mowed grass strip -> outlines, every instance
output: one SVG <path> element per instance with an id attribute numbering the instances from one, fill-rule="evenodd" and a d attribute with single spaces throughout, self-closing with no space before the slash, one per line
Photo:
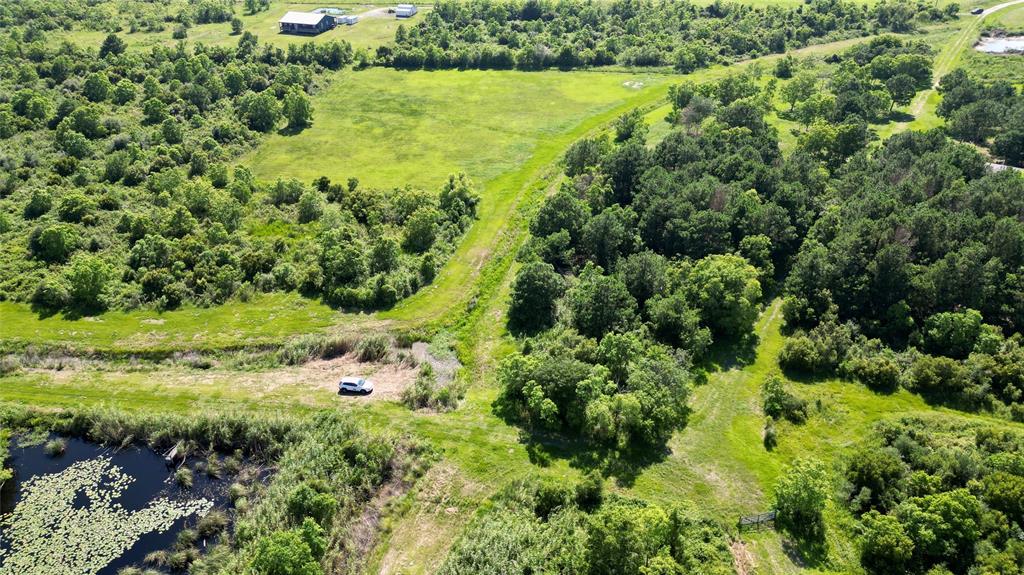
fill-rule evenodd
<path id="1" fill-rule="evenodd" d="M 336 313 L 327 306 L 294 294 L 267 294 L 255 297 L 247 302 L 235 301 L 209 308 L 188 307 L 164 313 L 148 310 L 126 312 L 111 311 L 94 318 L 68 318 L 61 314 L 41 317 L 26 304 L 0 301 L 0 342 L 8 344 L 43 344 L 51 346 L 72 346 L 100 352 L 125 353 L 146 352 L 155 353 L 185 350 L 222 348 L 275 343 L 297 333 L 323 330 L 335 323 Z"/>

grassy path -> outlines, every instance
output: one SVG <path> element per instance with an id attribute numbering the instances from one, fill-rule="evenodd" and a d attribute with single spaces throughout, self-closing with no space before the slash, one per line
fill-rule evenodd
<path id="1" fill-rule="evenodd" d="M 969 19 L 952 42 L 946 44 L 935 60 L 933 72 L 933 82 L 931 87 L 918 93 L 914 98 L 909 108 L 909 114 L 915 119 L 898 123 L 893 126 L 889 134 L 896 134 L 910 128 L 917 128 L 928 119 L 923 116 L 927 108 L 937 106 L 938 102 L 937 87 L 942 77 L 948 74 L 954 69 L 961 59 L 965 50 L 969 49 L 977 39 L 982 25 L 986 17 L 1001 10 L 1024 2 L 1024 0 L 1012 0 L 985 9 L 981 15 L 968 17 Z"/>
<path id="2" fill-rule="evenodd" d="M 748 365 L 740 365 L 711 373 L 706 384 L 696 388 L 691 404 L 693 415 L 687 427 L 676 435 L 670 443 L 671 454 L 662 462 L 645 471 L 637 480 L 633 491 L 652 500 L 668 503 L 682 499 L 699 501 L 712 515 L 726 517 L 741 513 L 752 513 L 765 508 L 767 491 L 777 474 L 780 464 L 778 459 L 764 449 L 761 435 L 764 421 L 760 406 L 760 387 L 766 376 L 777 370 L 776 357 L 783 341 L 779 331 L 781 322 L 781 301 L 775 301 L 763 313 L 756 326 L 759 342 L 755 360 Z"/>

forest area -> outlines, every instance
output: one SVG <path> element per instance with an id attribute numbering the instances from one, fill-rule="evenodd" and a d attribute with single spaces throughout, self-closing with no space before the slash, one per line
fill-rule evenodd
<path id="1" fill-rule="evenodd" d="M 379 573 L 630 575 L 800 573 L 1007 575 L 1024 572 L 1024 128 L 1024 89 L 1014 72 L 1021 55 L 965 56 L 980 34 L 1019 32 L 957 3 L 821 0 L 792 3 L 540 0 L 442 0 L 403 20 L 381 7 L 344 7 L 364 20 L 308 38 L 277 33 L 277 17 L 305 6 L 268 1 L 177 0 L 167 3 L 28 0 L 0 5 L 0 460 L 0 573 L 313 575 Z M 386 38 L 372 45 L 359 29 L 387 18 Z M 54 536 L 70 542 L 63 553 L 50 552 Z M 749 529 L 751 517 L 770 517 L 771 526 Z"/>

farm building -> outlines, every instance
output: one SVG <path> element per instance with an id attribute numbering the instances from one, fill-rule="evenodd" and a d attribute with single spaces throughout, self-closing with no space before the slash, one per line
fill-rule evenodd
<path id="1" fill-rule="evenodd" d="M 305 34 L 315 35 L 334 28 L 336 24 L 334 16 L 323 13 L 315 13 L 292 11 L 288 11 L 279 21 L 280 33 Z"/>
<path id="2" fill-rule="evenodd" d="M 395 10 L 396 17 L 401 18 L 406 18 L 411 17 L 417 13 L 417 9 L 415 5 L 411 4 L 399 4 Z"/>

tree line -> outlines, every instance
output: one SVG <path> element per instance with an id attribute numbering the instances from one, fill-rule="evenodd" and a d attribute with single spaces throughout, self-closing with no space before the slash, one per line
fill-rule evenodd
<path id="1" fill-rule="evenodd" d="M 629 66 L 671 66 L 684 73 L 715 64 L 790 50 L 814 43 L 867 35 L 884 31 L 907 32 L 919 21 L 943 20 L 955 17 L 959 7 L 954 3 L 940 10 L 924 2 L 885 1 L 869 7 L 840 0 L 811 0 L 795 8 L 753 7 L 741 3 L 716 2 L 708 6 L 660 0 L 618 0 L 608 3 L 573 1 L 552 2 L 545 0 L 459 1 L 447 0 L 437 3 L 422 21 L 411 27 L 399 26 L 392 44 L 378 47 L 376 60 L 383 65 L 411 69 L 463 68 L 537 70 L 551 68 L 569 69 L 617 64 Z"/>

